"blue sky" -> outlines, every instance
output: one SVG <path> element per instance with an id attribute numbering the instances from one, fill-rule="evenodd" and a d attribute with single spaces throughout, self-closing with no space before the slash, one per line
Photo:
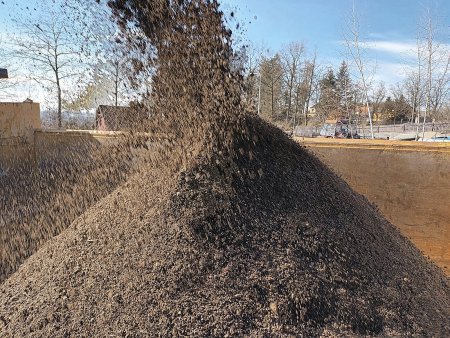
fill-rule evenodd
<path id="1" fill-rule="evenodd" d="M 450 35 L 448 28 L 450 25 L 450 0 L 281 0 L 277 1 L 269 0 L 222 0 L 224 7 L 227 11 L 231 8 L 237 8 L 237 16 L 239 21 L 245 22 L 246 36 L 252 43 L 270 48 L 273 52 L 279 50 L 285 45 L 293 41 L 303 41 L 311 52 L 316 48 L 321 61 L 326 64 L 338 64 L 343 58 L 345 49 L 342 43 L 346 19 L 351 11 L 353 2 L 360 17 L 361 35 L 368 43 L 365 56 L 376 66 L 376 80 L 384 80 L 388 85 L 400 80 L 403 76 L 405 65 L 412 61 L 411 52 L 414 48 L 418 24 L 429 7 L 437 21 L 447 27 L 446 31 L 441 38 L 442 43 L 449 43 Z"/>
<path id="2" fill-rule="evenodd" d="M 343 59 L 345 49 L 342 43 L 345 22 L 354 3 L 360 19 L 362 37 L 369 42 L 365 51 L 365 56 L 377 70 L 374 77 L 375 81 L 385 81 L 388 87 L 404 78 L 405 68 L 415 60 L 410 53 L 415 47 L 415 40 L 418 22 L 429 7 L 432 11 L 435 17 L 447 30 L 440 41 L 450 46 L 450 0 L 277 0 L 219 0 L 227 12 L 235 9 L 238 22 L 242 23 L 245 29 L 244 37 L 254 45 L 268 48 L 273 52 L 279 51 L 283 46 L 291 42 L 304 42 L 310 54 L 317 48 L 319 60 L 324 66 L 331 65 L 337 67 Z M 40 0 L 0 0 L 0 36 L 5 30 L 11 13 L 27 7 L 34 13 L 34 8 L 39 9 Z"/>

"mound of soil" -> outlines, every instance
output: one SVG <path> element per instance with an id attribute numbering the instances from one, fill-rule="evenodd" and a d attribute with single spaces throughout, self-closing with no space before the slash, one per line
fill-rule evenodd
<path id="1" fill-rule="evenodd" d="M 231 33 L 224 26 L 217 1 L 193 0 L 110 0 L 110 4 L 122 29 L 137 28 L 148 40 L 138 39 L 137 46 L 145 51 L 147 42 L 157 49 L 158 65 L 153 82 L 153 102 L 157 116 L 153 117 L 148 136 L 155 146 L 134 176 L 83 214 L 58 236 L 50 240 L 0 286 L 0 330 L 3 336 L 62 337 L 120 336 L 124 337 L 183 336 L 277 336 L 447 336 L 450 331 L 450 287 L 442 271 L 431 263 L 362 197 L 355 193 L 316 158 L 277 129 L 245 111 L 241 105 L 241 77 L 232 68 Z"/>
<path id="2" fill-rule="evenodd" d="M 239 174 L 228 165 L 225 153 L 212 159 L 199 156 L 187 170 L 173 173 L 163 166 L 147 168 L 145 172 L 134 177 L 79 218 L 64 232 L 50 241 L 3 284 L 0 290 L 0 327 L 4 336 L 117 336 L 134 337 L 157 336 L 225 336 L 238 335 L 261 336 L 304 335 L 308 336 L 391 335 L 445 336 L 450 330 L 450 289 L 444 274 L 430 262 L 362 197 L 356 194 L 313 156 L 283 135 L 280 131 L 251 116 L 245 120 L 255 140 L 250 150 L 247 144 L 236 144 L 241 155 L 234 163 L 241 169 Z M 236 177 L 226 177 L 225 168 Z"/>

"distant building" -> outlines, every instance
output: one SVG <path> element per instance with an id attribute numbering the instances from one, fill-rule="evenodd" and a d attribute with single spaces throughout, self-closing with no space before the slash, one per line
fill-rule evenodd
<path id="1" fill-rule="evenodd" d="M 368 115 L 368 110 L 367 105 L 363 104 L 361 105 L 357 105 L 355 110 L 355 114 L 358 115 Z M 373 108 L 369 106 L 369 108 L 372 112 Z"/>
<path id="2" fill-rule="evenodd" d="M 313 116 L 315 116 L 317 111 L 317 107 L 318 106 L 314 105 L 310 107 L 309 107 L 308 111 L 308 115 Z"/>
<path id="3" fill-rule="evenodd" d="M 113 131 L 123 131 L 140 130 L 148 118 L 148 114 L 142 109 L 134 107 L 117 106 L 111 106 L 101 105 L 97 108 L 96 115 L 96 130 Z"/>

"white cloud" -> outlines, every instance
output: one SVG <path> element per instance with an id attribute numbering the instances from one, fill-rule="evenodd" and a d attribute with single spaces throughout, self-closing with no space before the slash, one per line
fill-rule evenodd
<path id="1" fill-rule="evenodd" d="M 374 40 L 370 41 L 366 41 L 365 48 L 370 50 L 392 54 L 401 57 L 406 57 L 411 58 L 416 56 L 417 51 L 417 47 L 415 41 L 408 41 L 410 40 L 402 41 L 377 41 Z"/>
<path id="2" fill-rule="evenodd" d="M 404 63 L 386 62 L 381 61 L 377 63 L 376 72 L 374 75 L 373 79 L 376 83 L 381 81 L 385 82 L 387 86 L 393 85 L 404 79 L 409 71 L 413 70 L 413 67 Z"/>
<path id="3" fill-rule="evenodd" d="M 392 56 L 399 58 L 405 58 L 410 60 L 417 58 L 417 44 L 415 40 L 392 41 L 384 40 L 369 40 L 364 44 L 364 48 L 370 50 L 377 52 L 382 52 L 390 54 Z M 450 50 L 450 44 L 442 43 L 438 41 L 434 41 L 435 48 L 439 46 L 440 50 L 444 52 Z"/>

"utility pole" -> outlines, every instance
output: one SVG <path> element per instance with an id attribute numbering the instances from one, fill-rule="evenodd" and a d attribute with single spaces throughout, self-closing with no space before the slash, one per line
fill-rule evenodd
<path id="1" fill-rule="evenodd" d="M 260 115 L 260 111 L 261 97 L 261 68 L 260 66 L 259 74 L 259 78 L 258 95 L 258 116 Z"/>

